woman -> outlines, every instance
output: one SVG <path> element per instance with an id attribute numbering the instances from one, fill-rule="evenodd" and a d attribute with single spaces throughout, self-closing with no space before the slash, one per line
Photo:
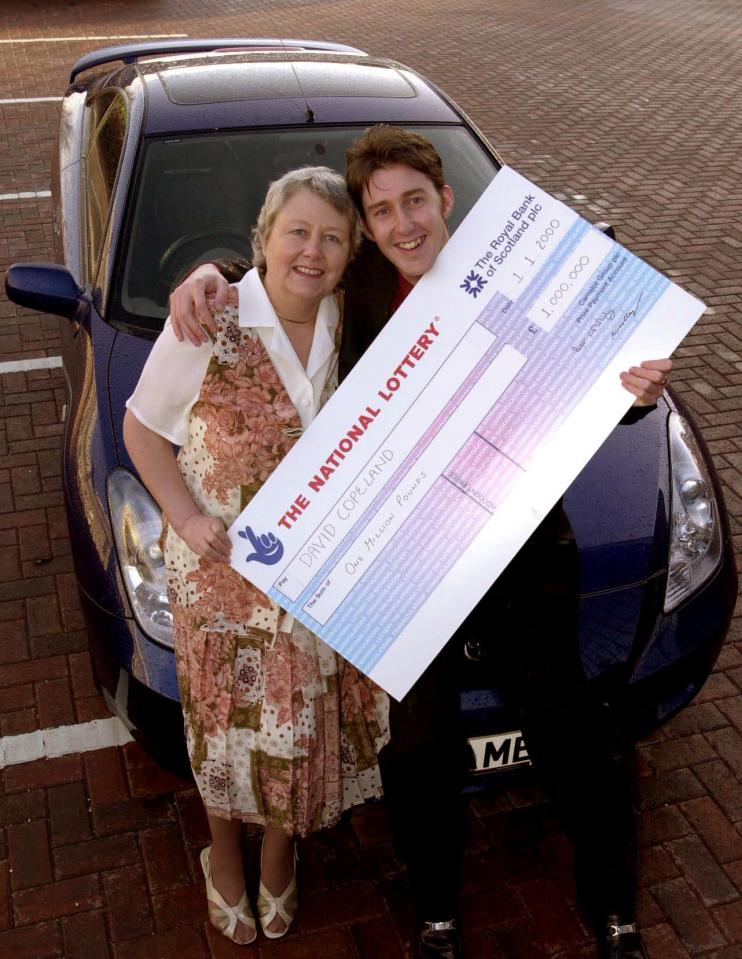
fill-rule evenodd
<path id="1" fill-rule="evenodd" d="M 267 937 L 285 935 L 296 911 L 294 838 L 334 824 L 344 809 L 381 793 L 376 754 L 388 737 L 387 699 L 379 689 L 229 566 L 230 542 L 225 531 L 307 427 L 336 386 L 342 302 L 335 290 L 358 240 L 357 214 L 341 177 L 326 167 L 295 170 L 271 185 L 253 233 L 254 267 L 231 291 L 231 303 L 216 318 L 216 335 L 198 349 L 182 350 L 167 322 L 128 404 L 123 435 L 138 472 L 163 509 L 165 551 L 178 672 L 190 759 L 208 818 L 213 843 L 202 854 L 211 922 L 232 940 L 243 945 L 257 938 L 256 923 L 246 898 L 239 825 L 245 820 L 265 825 L 257 912 Z M 172 443 L 181 447 L 176 461 Z"/>

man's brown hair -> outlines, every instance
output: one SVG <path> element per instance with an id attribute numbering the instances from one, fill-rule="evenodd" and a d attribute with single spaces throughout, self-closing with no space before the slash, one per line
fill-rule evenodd
<path id="1" fill-rule="evenodd" d="M 426 175 L 440 194 L 445 184 L 441 158 L 432 143 L 424 136 L 399 127 L 383 124 L 379 124 L 365 130 L 346 150 L 346 181 L 349 193 L 363 217 L 362 193 L 376 170 L 395 164 L 403 164 Z"/>

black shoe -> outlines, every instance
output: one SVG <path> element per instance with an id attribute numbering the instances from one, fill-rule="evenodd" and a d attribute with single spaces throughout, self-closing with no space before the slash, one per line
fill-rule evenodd
<path id="1" fill-rule="evenodd" d="M 416 959 L 464 959 L 463 947 L 456 921 L 450 920 L 442 922 L 423 922 L 418 926 L 416 938 Z"/>
<path id="2" fill-rule="evenodd" d="M 635 922 L 627 923 L 621 923 L 618 916 L 609 916 L 607 923 L 602 933 L 599 933 L 598 946 L 598 959 L 649 959 Z"/>

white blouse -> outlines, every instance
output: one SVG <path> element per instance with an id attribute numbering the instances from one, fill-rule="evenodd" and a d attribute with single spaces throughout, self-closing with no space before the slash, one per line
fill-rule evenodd
<path id="1" fill-rule="evenodd" d="M 250 334 L 259 337 L 279 375 L 286 392 L 297 410 L 303 427 L 307 427 L 317 415 L 323 390 L 336 362 L 335 335 L 339 319 L 338 305 L 334 294 L 323 298 L 318 311 L 311 349 L 306 369 L 302 365 L 267 296 L 257 269 L 251 269 L 237 285 L 239 297 L 238 320 L 241 329 L 256 331 Z M 188 440 L 190 411 L 198 398 L 212 353 L 212 341 L 195 346 L 189 341 L 180 342 L 176 339 L 169 317 L 147 360 L 136 388 L 126 405 L 142 424 L 177 445 L 184 445 Z"/>

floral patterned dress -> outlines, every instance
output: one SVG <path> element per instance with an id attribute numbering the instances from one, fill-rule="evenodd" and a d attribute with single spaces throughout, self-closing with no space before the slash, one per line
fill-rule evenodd
<path id="1" fill-rule="evenodd" d="M 377 686 L 229 566 L 200 558 L 167 525 L 164 536 L 168 589 L 173 616 L 176 661 L 189 752 L 198 787 L 209 815 L 270 824 L 298 837 L 335 823 L 343 810 L 382 793 L 376 753 L 388 739 L 388 698 Z M 206 375 L 190 414 L 189 437 L 178 456 L 179 469 L 195 502 L 205 514 L 219 516 L 229 526 L 302 433 L 300 419 L 261 340 L 252 329 L 238 326 L 236 310 L 229 306 L 217 318 L 217 331 Z M 337 384 L 336 366 L 324 389 L 323 403 Z"/>

